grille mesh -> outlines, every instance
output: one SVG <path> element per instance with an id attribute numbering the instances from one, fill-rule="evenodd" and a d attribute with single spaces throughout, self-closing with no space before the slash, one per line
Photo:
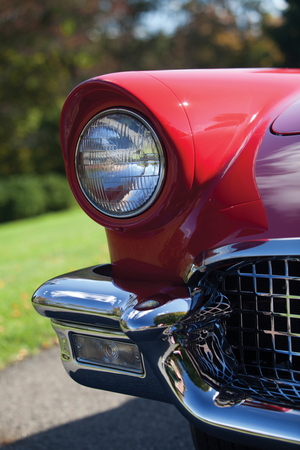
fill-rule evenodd
<path id="1" fill-rule="evenodd" d="M 287 259 L 274 259 L 256 262 L 240 267 L 234 275 L 225 276 L 223 280 L 222 292 L 229 298 L 233 312 L 226 323 L 227 339 L 240 365 L 239 374 L 243 380 L 247 380 L 247 390 L 251 392 L 252 397 L 257 399 L 300 406 L 300 261 Z M 241 389 L 240 383 L 236 379 L 237 387 Z"/>

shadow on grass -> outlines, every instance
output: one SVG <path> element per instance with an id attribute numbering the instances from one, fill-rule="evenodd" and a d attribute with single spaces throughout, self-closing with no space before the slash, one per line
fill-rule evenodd
<path id="1" fill-rule="evenodd" d="M 1 445 L 4 450 L 71 450 L 97 450 L 101 449 L 146 450 L 162 449 L 167 450 L 182 448 L 186 450 L 193 448 L 188 422 L 183 418 L 173 406 L 143 399 L 134 399 L 115 409 L 101 413 L 54 428 L 8 444 Z"/>

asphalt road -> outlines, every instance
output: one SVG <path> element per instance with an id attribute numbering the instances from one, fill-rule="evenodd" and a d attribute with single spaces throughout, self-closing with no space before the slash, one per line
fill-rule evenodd
<path id="1" fill-rule="evenodd" d="M 78 385 L 67 376 L 59 360 L 59 348 L 55 348 L 43 351 L 40 355 L 28 358 L 0 372 L 0 448 L 7 450 L 80 450 L 111 450 L 119 449 L 126 450 L 151 450 L 162 449 L 167 450 L 184 448 L 194 450 L 188 423 L 172 405 L 91 389 Z"/>

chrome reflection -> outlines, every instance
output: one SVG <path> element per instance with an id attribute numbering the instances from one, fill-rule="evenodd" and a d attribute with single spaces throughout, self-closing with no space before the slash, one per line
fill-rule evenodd
<path id="1" fill-rule="evenodd" d="M 250 402 L 244 402 L 243 396 L 237 395 L 233 407 L 227 408 L 220 408 L 216 398 L 221 397 L 218 392 L 203 381 L 198 375 L 193 364 L 184 349 L 176 350 L 171 353 L 164 368 L 166 382 L 174 395 L 174 404 L 187 419 L 196 426 L 213 435 L 221 438 L 235 441 L 245 445 L 245 438 L 248 445 L 264 448 L 270 444 L 275 449 L 283 449 L 295 448 L 300 444 L 299 429 L 299 411 L 283 408 L 274 409 L 260 403 Z M 218 402 L 223 402 L 222 396 Z"/>
<path id="2" fill-rule="evenodd" d="M 292 446 L 300 444 L 298 429 L 299 412 L 286 408 L 273 408 L 258 402 L 252 402 L 247 394 L 232 387 L 231 382 L 238 367 L 224 335 L 223 321 L 231 314 L 231 308 L 227 298 L 220 293 L 215 286 L 206 280 L 192 294 L 189 311 L 176 322 L 175 310 L 170 317 L 171 324 L 154 318 L 163 315 L 163 308 L 157 308 L 147 314 L 140 315 L 132 313 L 135 307 L 130 307 L 123 314 L 135 320 L 126 322 L 126 334 L 137 344 L 151 365 L 164 389 L 172 391 L 174 404 L 188 420 L 206 431 L 227 439 L 244 443 L 246 432 L 248 444 L 262 446 L 267 444 L 266 440 L 272 439 L 272 446 L 276 447 L 276 443 L 280 442 L 279 449 L 283 444 Z M 216 379 L 221 375 L 223 382 L 217 386 Z M 193 350 L 193 345 L 197 346 L 197 354 Z M 215 351 L 217 347 L 219 354 L 219 359 Z M 213 362 L 210 358 L 214 351 Z M 170 312 L 170 303 L 166 308 Z M 174 300 L 174 304 L 182 304 Z M 157 322 L 161 326 L 154 326 Z"/>
<path id="3" fill-rule="evenodd" d="M 232 311 L 228 298 L 221 294 L 214 286 L 204 279 L 199 283 L 199 287 L 193 289 L 193 297 L 197 298 L 196 303 L 200 306 L 184 318 L 170 330 L 170 334 L 178 344 L 186 350 L 187 354 L 196 367 L 202 379 L 216 386 L 225 385 L 233 379 L 234 371 L 238 366 L 237 361 L 226 339 L 225 319 L 229 317 Z"/>
<path id="4" fill-rule="evenodd" d="M 51 294 L 50 294 L 52 298 L 60 298 L 58 299 L 66 298 L 70 299 L 73 298 L 78 299 L 82 299 L 87 301 L 91 300 L 100 302 L 109 303 L 112 305 L 116 304 L 117 300 L 117 297 L 112 295 L 97 294 L 78 291 L 58 290 L 51 292 Z"/>
<path id="5" fill-rule="evenodd" d="M 124 332 L 128 332 L 137 336 L 139 332 L 142 332 L 141 336 L 143 335 L 143 331 L 159 329 L 160 330 L 173 325 L 186 316 L 190 309 L 191 303 L 190 297 L 185 299 L 175 299 L 153 309 L 152 302 L 149 308 L 140 310 L 139 305 L 134 305 L 126 309 L 121 316 L 121 326 Z"/>
<path id="6" fill-rule="evenodd" d="M 32 299 L 33 305 L 40 314 L 56 320 L 69 321 L 94 325 L 98 324 L 120 329 L 120 319 L 122 312 L 132 305 L 137 303 L 136 297 L 133 293 L 124 291 L 114 284 L 109 276 L 99 275 L 94 272 L 93 267 L 92 267 L 58 277 L 43 284 L 34 294 Z"/>

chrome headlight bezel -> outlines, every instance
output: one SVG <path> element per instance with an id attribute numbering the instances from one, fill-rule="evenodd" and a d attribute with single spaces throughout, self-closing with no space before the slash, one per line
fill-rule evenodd
<path id="1" fill-rule="evenodd" d="M 78 183 L 82 192 L 85 197 L 94 208 L 101 213 L 114 219 L 123 219 L 136 217 L 144 212 L 155 203 L 161 191 L 165 179 L 166 171 L 166 158 L 163 146 L 156 132 L 148 121 L 139 114 L 129 109 L 123 108 L 114 108 L 102 111 L 94 116 L 83 128 L 77 141 L 74 159 L 75 165 L 75 171 Z M 105 117 L 113 115 L 124 115 L 139 123 L 150 135 L 157 152 L 159 165 L 156 185 L 146 200 L 136 209 L 129 211 L 119 211 L 115 212 L 101 206 L 89 195 L 80 175 L 79 162 L 79 154 L 83 152 L 80 148 L 82 142 L 86 134 L 95 122 L 99 121 Z"/>

